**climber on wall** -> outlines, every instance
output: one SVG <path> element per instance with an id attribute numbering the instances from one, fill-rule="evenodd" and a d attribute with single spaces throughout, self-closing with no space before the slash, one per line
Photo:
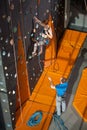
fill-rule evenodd
<path id="1" fill-rule="evenodd" d="M 60 84 L 54 85 L 52 80 L 49 76 L 48 78 L 50 82 L 50 86 L 52 89 L 56 89 L 56 107 L 57 115 L 59 116 L 63 113 L 61 112 L 65 112 L 66 108 L 65 95 L 68 85 L 68 83 L 66 79 L 67 78 L 62 77 L 61 79 L 60 77 Z"/>
<path id="2" fill-rule="evenodd" d="M 41 22 L 39 19 L 34 16 L 34 18 L 33 18 L 35 22 L 36 23 L 43 27 L 39 32 L 40 33 L 38 33 L 36 28 L 33 29 L 33 34 L 35 35 L 36 33 L 35 39 L 34 36 L 33 36 L 32 40 L 34 44 L 34 46 L 31 58 L 35 56 L 36 54 L 37 56 L 37 50 L 39 46 L 38 56 L 39 55 L 41 55 L 43 51 L 43 45 L 46 45 L 44 44 L 48 45 L 49 44 L 49 40 L 53 38 L 52 30 L 50 26 L 49 27 L 48 22 L 44 21 L 46 22 Z"/>

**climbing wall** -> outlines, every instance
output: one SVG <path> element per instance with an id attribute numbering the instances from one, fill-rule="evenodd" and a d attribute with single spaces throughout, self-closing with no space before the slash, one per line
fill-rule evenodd
<path id="1" fill-rule="evenodd" d="M 2 85 L 0 85 L 1 86 L 0 91 L 2 96 L 1 97 L 2 101 L 1 102 L 3 114 L 4 121 L 6 130 L 8 129 L 12 129 L 13 126 L 13 129 L 15 125 L 15 121 L 16 99 L 16 93 L 17 79 L 16 66 L 16 54 L 17 54 L 15 50 L 17 49 L 17 30 L 18 12 L 18 2 L 17 0 L 13 2 L 14 1 L 8 2 L 7 0 L 5 1 L 0 1 L 0 48 L 2 63 L 3 76 L 4 80 L 1 81 L 1 78 L 0 81 Z M 7 116 L 7 121 L 5 120 L 6 118 Z M 3 104 L 4 102 L 5 106 Z M 10 114 L 9 116 L 7 115 Z M 15 11 L 14 9 L 15 7 Z M 1 74 L 1 70 L 0 72 Z M 5 86 L 5 90 L 4 88 Z M 10 120 L 11 118 L 11 122 Z M 1 125 L 1 121 L 0 123 Z"/>
<path id="2" fill-rule="evenodd" d="M 56 92 L 55 90 L 50 88 L 50 83 L 48 79 L 48 76 L 52 78 L 54 84 L 58 84 L 60 82 L 60 78 L 64 76 L 64 77 L 68 78 L 69 74 L 70 76 L 71 69 L 72 69 L 77 57 L 79 53 L 79 51 L 83 44 L 86 37 L 86 33 L 84 33 L 76 31 L 70 30 L 66 30 L 63 36 L 57 57 L 54 61 L 53 59 L 50 65 L 48 61 L 50 60 L 46 60 L 46 62 L 47 62 L 43 72 L 33 91 L 31 97 L 30 95 L 30 100 L 27 101 L 23 104 L 22 109 L 22 115 L 20 115 L 20 110 L 17 111 L 16 116 L 17 114 L 16 129 L 14 130 L 25 130 L 23 129 L 30 130 L 48 130 L 49 128 L 50 123 L 52 118 L 53 118 L 53 114 L 55 110 L 56 102 L 55 103 Z M 28 122 L 34 113 L 36 113 L 36 111 L 41 111 L 42 113 L 42 117 L 38 125 L 34 125 L 35 122 L 32 123 L 32 127 L 31 125 L 28 125 Z M 50 55 L 48 53 L 45 55 L 46 57 L 50 57 Z M 86 102 L 86 97 L 84 97 L 85 99 L 84 103 L 87 103 Z M 53 41 L 51 45 L 53 48 Z M 50 53 L 50 48 L 48 50 Z M 46 55 L 48 54 L 48 56 Z M 85 105 L 87 104 L 83 104 Z M 55 42 L 55 39 L 54 40 Z"/>
<path id="3" fill-rule="evenodd" d="M 28 75 L 26 63 L 25 55 L 23 46 L 22 35 L 20 31 L 20 22 L 18 25 L 18 43 L 17 56 L 17 60 L 18 58 L 17 63 L 17 74 L 18 76 L 17 81 L 17 85 L 16 89 L 17 87 L 16 92 L 16 109 L 20 108 L 25 101 L 29 99 L 30 94 L 30 90 L 28 78 Z"/>
<path id="4" fill-rule="evenodd" d="M 49 20 L 49 16 L 53 17 L 52 18 L 50 22 L 51 22 L 51 26 L 53 23 L 53 36 L 55 36 L 58 38 L 52 43 L 56 45 L 55 51 L 55 53 L 58 46 L 58 41 L 62 35 L 64 30 L 64 14 L 65 2 L 61 0 L 36 0 L 30 1 L 26 0 L 22 2 L 22 12 L 23 12 L 21 16 L 22 32 L 24 38 L 25 44 L 25 51 L 27 63 L 28 70 L 29 76 L 29 81 L 31 93 L 32 93 L 34 88 L 42 73 L 43 69 L 44 62 L 45 50 L 50 47 L 48 46 L 44 46 L 43 49 L 43 53 L 39 56 L 35 56 L 31 59 L 29 59 L 29 57 L 31 54 L 33 50 L 33 46 L 34 46 L 31 40 L 31 34 L 33 27 L 34 29 L 38 28 L 37 34 L 41 29 L 41 26 L 37 27 L 37 25 L 35 26 L 32 24 L 34 23 L 33 18 L 35 16 L 40 20 L 42 21 Z M 51 51 L 50 52 L 51 54 Z"/>
<path id="5" fill-rule="evenodd" d="M 33 26 L 35 25 L 34 24 L 33 17 L 36 16 L 39 20 L 43 21 L 49 18 L 50 10 L 49 12 L 50 6 L 50 0 L 49 2 L 45 0 L 46 1 L 41 1 L 35 0 L 31 1 L 26 1 L 22 2 L 23 8 L 22 7 L 23 15 L 21 17 L 21 21 L 24 21 L 22 22 L 21 23 L 22 32 L 24 39 L 25 37 L 25 52 L 27 64 L 28 71 L 29 77 L 29 82 L 31 94 L 37 82 L 40 77 L 43 70 L 43 62 L 45 49 L 45 45 L 43 48 L 43 53 L 39 56 L 36 55 L 36 56 L 31 59 L 29 59 L 29 56 L 32 54 L 34 43 L 32 43 L 31 38 L 31 34 L 32 30 L 37 28 L 36 26 L 38 25 Z M 37 34 L 39 30 L 39 34 L 40 33 L 41 27 L 41 26 L 38 27 L 37 31 L 38 29 Z"/>
<path id="6" fill-rule="evenodd" d="M 42 21 L 47 20 L 48 20 L 51 15 L 50 23 L 52 24 L 53 33 L 55 33 L 55 38 L 59 39 L 62 35 L 64 27 L 64 1 L 60 0 L 35 0 L 31 1 L 27 0 L 14 0 L 16 1 L 11 0 L 7 0 L 5 1 L 0 1 L 0 47 L 2 62 L 6 85 L 6 93 L 8 100 L 9 111 L 10 113 L 12 124 L 8 123 L 8 127 L 15 127 L 15 114 L 16 108 L 20 108 L 21 104 L 25 102 L 29 97 L 31 92 L 32 93 L 34 88 L 42 73 L 44 64 L 45 50 L 50 47 L 48 46 L 44 46 L 43 49 L 43 53 L 39 56 L 36 55 L 33 59 L 28 59 L 28 57 L 32 52 L 33 46 L 30 39 L 31 38 L 31 34 L 33 27 L 32 19 L 35 16 Z M 21 37 L 22 38 L 18 37 L 18 23 L 20 23 L 20 27 Z M 57 45 L 57 41 L 56 39 L 54 43 L 52 40 L 52 44 L 54 48 L 54 54 L 52 55 L 55 55 L 56 48 L 53 44 Z M 23 95 L 23 91 L 25 86 L 26 86 L 27 86 L 26 92 L 26 93 L 28 93 Z M 25 76 L 27 81 L 26 85 L 25 84 L 23 76 Z M 19 87 L 22 83 L 23 87 Z M 25 72 L 28 70 L 28 73 Z M 18 43 L 22 43 L 18 45 Z M 22 49 L 22 53 L 21 55 L 21 51 Z M 28 81 L 29 79 L 29 83 L 28 85 Z M 28 86 L 30 90 L 29 92 Z M 21 92 L 18 91 L 22 90 L 21 91 Z M 61 27 L 60 25 L 61 22 Z M 51 55 L 51 50 L 50 53 Z M 27 69 L 26 67 L 27 64 Z"/>

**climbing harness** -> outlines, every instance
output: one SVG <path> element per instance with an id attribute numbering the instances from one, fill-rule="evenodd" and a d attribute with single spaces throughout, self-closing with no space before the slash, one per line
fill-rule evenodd
<path id="1" fill-rule="evenodd" d="M 30 118 L 28 122 L 27 121 L 27 125 L 32 127 L 33 126 L 37 125 L 41 122 L 42 118 L 43 115 L 41 111 L 36 111 Z"/>

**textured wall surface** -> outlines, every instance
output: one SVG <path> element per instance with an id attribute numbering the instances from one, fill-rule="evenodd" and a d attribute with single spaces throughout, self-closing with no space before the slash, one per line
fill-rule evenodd
<path id="1" fill-rule="evenodd" d="M 31 35 L 32 29 L 36 28 L 36 24 L 34 27 L 33 24 L 33 17 L 35 16 L 40 20 L 43 22 L 44 20 L 48 20 L 50 14 L 52 17 L 52 22 L 54 25 L 55 30 L 58 41 L 62 35 L 64 28 L 64 1 L 60 0 L 30 0 L 32 1 L 28 0 L 8 0 L 2 0 L 4 1 L 0 1 L 0 48 L 2 59 L 4 74 L 6 83 L 7 95 L 9 102 L 8 101 L 11 117 L 11 118 L 13 125 L 14 128 L 15 124 L 15 115 L 16 97 L 17 77 L 17 64 L 18 56 L 17 52 L 18 48 L 18 23 L 20 23 L 21 27 L 22 38 L 25 55 L 27 66 L 29 79 L 29 83 L 31 92 L 31 94 L 36 84 L 40 77 L 43 70 L 43 63 L 45 52 L 45 45 L 43 48 L 43 53 L 39 56 L 36 55 L 36 56 L 31 59 L 28 59 L 29 55 L 32 53 L 33 45 L 31 41 Z M 39 29 L 39 32 L 43 29 L 39 26 L 38 31 Z"/>

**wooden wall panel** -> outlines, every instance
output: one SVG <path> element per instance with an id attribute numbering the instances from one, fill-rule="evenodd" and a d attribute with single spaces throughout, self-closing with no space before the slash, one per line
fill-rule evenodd
<path id="1" fill-rule="evenodd" d="M 23 46 L 23 42 L 21 38 L 20 26 L 18 26 L 18 39 L 19 37 L 18 42 L 18 59 L 17 64 L 18 78 L 17 90 L 16 103 L 16 108 L 20 107 L 20 100 L 22 105 L 28 98 L 29 100 L 30 94 L 29 85 L 28 76 L 26 63 L 24 50 Z"/>

